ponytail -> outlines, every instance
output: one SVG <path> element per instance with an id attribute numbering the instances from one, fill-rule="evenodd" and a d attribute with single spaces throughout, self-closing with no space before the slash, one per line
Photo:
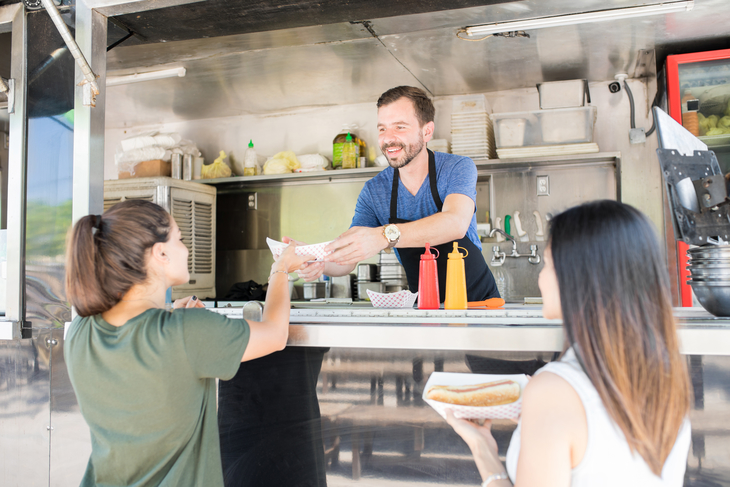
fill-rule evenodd
<path id="1" fill-rule="evenodd" d="M 68 298 L 79 314 L 84 317 L 105 312 L 117 304 L 133 285 L 144 283 L 147 279 L 147 261 L 148 251 L 155 243 L 168 241 L 171 225 L 170 216 L 164 209 L 153 203 L 142 200 L 128 200 L 115 205 L 102 215 L 90 215 L 82 217 L 69 232 L 67 243 L 66 270 L 66 288 Z"/>

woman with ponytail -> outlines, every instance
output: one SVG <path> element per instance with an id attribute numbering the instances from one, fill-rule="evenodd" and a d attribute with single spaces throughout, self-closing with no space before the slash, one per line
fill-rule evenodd
<path id="1" fill-rule="evenodd" d="M 681 356 L 670 299 L 669 280 L 655 232 L 646 217 L 630 206 L 613 201 L 597 201 L 570 209 L 552 219 L 544 267 L 539 277 L 545 319 L 562 319 L 567 347 L 560 360 L 541 368 L 523 391 L 522 414 L 506 455 L 506 469 L 501 462 L 488 424 L 482 427 L 448 414 L 448 421 L 471 449 L 486 487 L 515 486 L 524 487 L 682 486 L 690 442 L 689 414 L 691 394 L 685 359 Z"/>
<path id="2" fill-rule="evenodd" d="M 288 273 L 296 271 L 313 256 L 299 257 L 291 244 L 272 266 L 262 322 L 230 319 L 206 310 L 195 296 L 175 301 L 173 312 L 165 311 L 166 289 L 188 282 L 188 250 L 181 239 L 181 232 L 173 218 L 162 207 L 143 200 L 130 200 L 117 204 L 102 215 L 85 216 L 70 230 L 68 242 L 66 284 L 67 296 L 79 315 L 70 327 L 63 347 L 69 374 L 82 413 L 90 429 L 93 450 L 80 486 L 223 486 L 216 409 L 216 378 L 231 379 L 241 363 L 284 349 L 288 337 L 289 303 Z"/>

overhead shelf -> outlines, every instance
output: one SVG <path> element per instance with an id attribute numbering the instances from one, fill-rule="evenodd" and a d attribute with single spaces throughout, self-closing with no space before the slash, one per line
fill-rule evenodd
<path id="1" fill-rule="evenodd" d="M 216 186 L 220 188 L 231 189 L 261 184 L 273 184 L 315 182 L 329 182 L 337 180 L 347 180 L 368 179 L 373 177 L 383 170 L 388 166 L 351 169 L 344 169 L 273 175 L 241 176 L 203 180 L 199 182 Z M 599 153 L 507 159 L 474 159 L 475 163 L 479 172 L 494 172 L 526 170 L 535 167 L 550 167 L 592 165 L 620 162 L 620 152 Z"/>

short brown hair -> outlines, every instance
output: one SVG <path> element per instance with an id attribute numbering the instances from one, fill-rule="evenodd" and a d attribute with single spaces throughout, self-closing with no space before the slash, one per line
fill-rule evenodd
<path id="1" fill-rule="evenodd" d="M 69 232 L 67 243 L 66 268 L 66 289 L 68 298 L 80 316 L 85 317 L 105 312 L 117 304 L 133 285 L 144 283 L 147 279 L 147 253 L 155 243 L 166 242 L 169 238 L 172 223 L 170 215 L 160 206 L 145 200 L 127 200 L 114 205 L 101 216 L 89 215 L 82 217 Z"/>
<path id="2" fill-rule="evenodd" d="M 404 97 L 412 101 L 414 106 L 417 118 L 421 127 L 430 122 L 434 121 L 435 113 L 435 107 L 425 91 L 416 87 L 406 86 L 398 86 L 383 93 L 379 98 L 377 102 L 377 108 L 388 105 Z"/>

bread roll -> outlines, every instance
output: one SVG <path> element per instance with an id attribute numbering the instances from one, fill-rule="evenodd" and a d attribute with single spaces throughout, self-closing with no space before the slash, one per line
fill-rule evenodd
<path id="1" fill-rule="evenodd" d="M 471 385 L 451 386 L 431 386 L 427 392 L 427 398 L 436 401 L 456 405 L 481 407 L 486 406 L 495 406 L 509 404 L 518 400 L 520 396 L 520 386 L 517 382 L 510 380 L 500 380 L 494 382 Z"/>

